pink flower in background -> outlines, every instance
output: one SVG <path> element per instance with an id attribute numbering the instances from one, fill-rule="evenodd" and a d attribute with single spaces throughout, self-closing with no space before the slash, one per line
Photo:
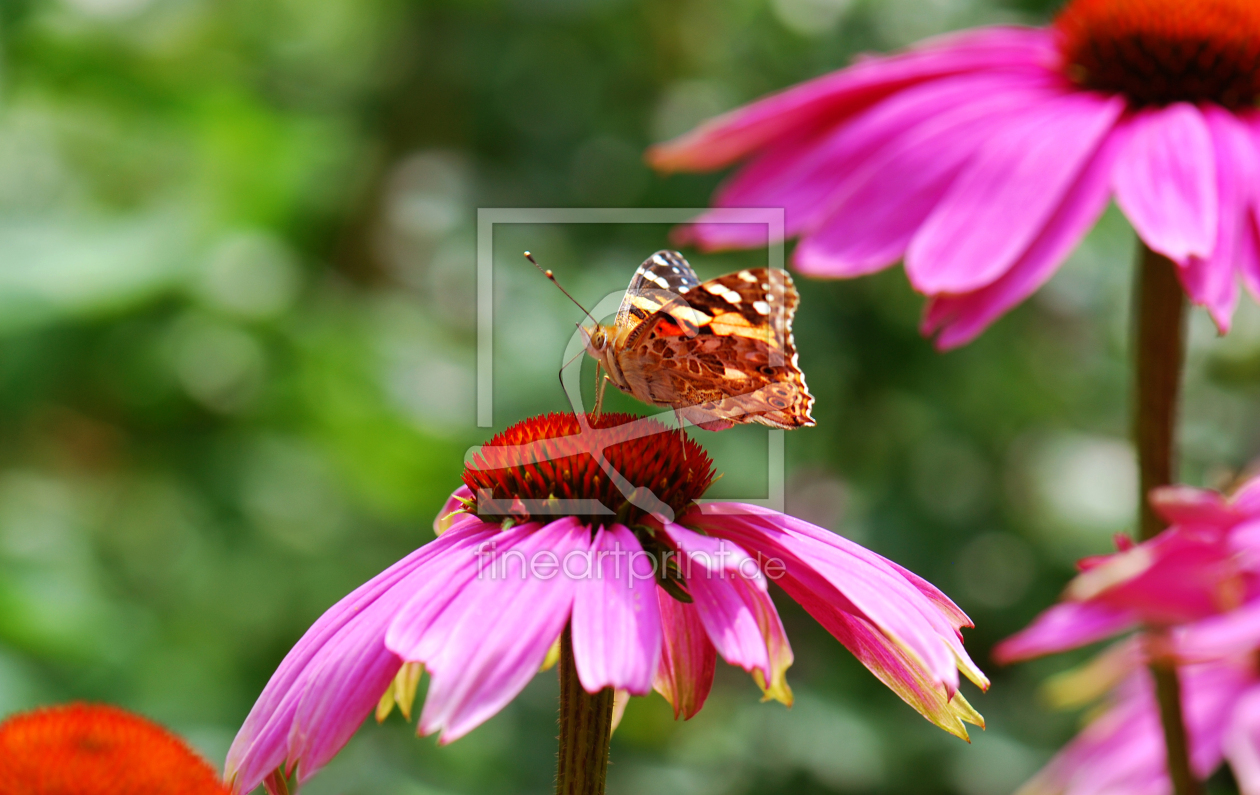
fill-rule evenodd
<path id="1" fill-rule="evenodd" d="M 1147 246 L 1173 260 L 1189 298 L 1208 309 L 1222 333 L 1228 329 L 1238 295 L 1237 279 L 1260 294 L 1260 31 L 1260 4 L 1250 0 L 1073 0 L 1050 28 L 985 27 L 933 39 L 899 55 L 866 57 L 850 66 L 732 111 L 648 152 L 657 169 L 697 171 L 745 163 L 713 196 L 718 207 L 783 207 L 788 237 L 801 238 L 792 260 L 802 274 L 842 278 L 869 274 L 903 261 L 912 286 L 929 297 L 921 329 L 945 349 L 964 344 L 1047 281 L 1114 198 Z M 703 216 L 682 236 L 707 249 L 766 245 L 765 226 L 707 223 Z"/>
<path id="2" fill-rule="evenodd" d="M 994 659 L 1006 663 L 1061 651 L 1100 640 L 1139 626 L 1175 626 L 1237 607 L 1260 593 L 1260 477 L 1244 484 L 1228 499 L 1215 492 L 1174 485 L 1158 489 L 1150 495 L 1153 506 L 1171 526 L 1157 537 L 1137 545 L 1121 537 L 1121 552 L 1081 561 L 1082 572 L 1066 588 L 1061 602 L 1042 613 L 1030 626 L 999 644 L 994 651 Z"/>
<path id="3" fill-rule="evenodd" d="M 1150 676 L 1144 665 L 1155 655 L 1179 666 L 1183 710 L 1192 766 L 1198 779 L 1207 779 L 1224 759 L 1229 762 L 1243 795 L 1260 795 L 1260 672 L 1257 668 L 1257 653 L 1260 649 L 1260 598 L 1239 609 L 1180 626 L 1155 645 L 1136 636 L 1111 647 L 1080 669 L 1056 676 L 1047 689 L 1052 701 L 1064 706 L 1081 706 L 1103 691 L 1111 690 L 1104 710 L 1019 791 L 1017 795 L 1166 795 L 1174 789 L 1165 772 L 1165 741 Z"/>
<path id="4" fill-rule="evenodd" d="M 420 734 L 439 733 L 441 743 L 459 738 L 504 708 L 539 671 L 567 627 L 578 677 L 587 693 L 609 688 L 640 696 L 657 689 L 684 718 L 699 712 L 710 689 L 717 655 L 751 673 L 767 699 L 792 701 L 785 674 L 793 655 L 766 585 L 775 581 L 898 695 L 943 729 L 966 739 L 964 721 L 983 726 L 982 719 L 957 690 L 959 669 L 982 688 L 989 684 L 964 651 L 960 629 L 972 623 L 946 596 L 921 578 L 838 535 L 777 512 L 739 503 L 695 503 L 714 478 L 710 460 L 699 445 L 653 421 L 607 413 L 594 420 L 553 414 L 518 423 L 483 447 L 435 524 L 440 536 L 357 589 L 327 611 L 287 654 L 251 711 L 228 753 L 225 776 L 238 794 L 263 783 L 278 792 L 286 775 L 305 782 L 335 755 L 374 709 L 381 720 L 397 705 L 408 717 L 423 671 L 430 677 L 417 729 Z"/>
<path id="5" fill-rule="evenodd" d="M 1016 795 L 1168 795 L 1174 791 L 1165 767 L 1165 742 L 1151 678 L 1147 669 L 1137 667 L 1109 697 L 1105 711 L 1095 718 L 1037 774 L 1017 791 Z M 1192 768 L 1199 779 L 1206 779 L 1226 757 L 1230 761 L 1244 795 L 1260 794 L 1260 734 L 1260 679 L 1251 660 L 1247 658 L 1180 667 L 1183 706 Z"/>

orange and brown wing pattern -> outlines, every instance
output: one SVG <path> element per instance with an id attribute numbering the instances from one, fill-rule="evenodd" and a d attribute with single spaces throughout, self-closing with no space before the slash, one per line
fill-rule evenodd
<path id="1" fill-rule="evenodd" d="M 783 429 L 814 425 L 810 412 L 813 401 L 798 365 L 790 324 L 799 299 L 789 275 L 782 271 L 760 268 L 740 271 L 692 286 L 686 293 L 646 288 L 628 294 L 623 304 L 634 327 L 621 340 L 616 356 L 635 397 L 656 405 L 674 407 L 694 423 L 718 427 L 754 422 Z"/>

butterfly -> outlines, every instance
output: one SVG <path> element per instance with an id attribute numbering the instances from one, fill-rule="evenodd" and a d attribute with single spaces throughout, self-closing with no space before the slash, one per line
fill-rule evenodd
<path id="1" fill-rule="evenodd" d="M 662 250 L 650 256 L 634 273 L 613 323 L 583 330 L 587 350 L 617 388 L 646 404 L 674 409 L 683 419 L 708 430 L 723 430 L 736 424 L 755 423 L 786 430 L 816 424 L 810 414 L 813 401 L 798 362 L 790 325 L 800 299 L 790 276 L 783 270 L 764 268 L 747 269 L 702 282 L 684 257 L 676 251 Z M 595 406 L 601 403 L 604 379 L 600 379 Z"/>

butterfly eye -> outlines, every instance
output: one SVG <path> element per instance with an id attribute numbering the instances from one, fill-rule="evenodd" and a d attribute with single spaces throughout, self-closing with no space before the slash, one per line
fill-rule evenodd
<path id="1" fill-rule="evenodd" d="M 606 337 L 603 330 L 598 330 L 592 337 L 592 345 L 597 349 L 603 349 L 606 342 Z"/>

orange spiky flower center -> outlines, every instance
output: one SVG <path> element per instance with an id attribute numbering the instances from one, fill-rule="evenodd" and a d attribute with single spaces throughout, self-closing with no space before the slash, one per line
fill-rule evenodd
<path id="1" fill-rule="evenodd" d="M 220 781 L 212 768 L 177 736 L 153 722 L 113 706 L 76 703 L 17 714 L 0 723 L 0 792 L 33 795 L 229 795 L 229 788 Z"/>
<path id="2" fill-rule="evenodd" d="M 574 414 L 551 413 L 518 422 L 486 443 L 466 467 L 462 479 L 473 494 L 477 514 L 490 520 L 548 521 L 563 515 L 574 515 L 595 526 L 615 522 L 632 525 L 651 512 L 652 504 L 665 504 L 677 516 L 699 498 L 714 480 L 712 463 L 704 449 L 679 430 L 672 429 L 654 420 L 610 412 L 586 417 L 586 428 Z"/>
<path id="3" fill-rule="evenodd" d="M 1073 0 L 1062 10 L 1055 23 L 1069 76 L 1082 87 L 1125 94 L 1135 105 L 1163 105 L 1179 101 L 1214 102 L 1231 109 L 1254 107 L 1260 95 L 1260 3 L 1255 0 Z"/>

